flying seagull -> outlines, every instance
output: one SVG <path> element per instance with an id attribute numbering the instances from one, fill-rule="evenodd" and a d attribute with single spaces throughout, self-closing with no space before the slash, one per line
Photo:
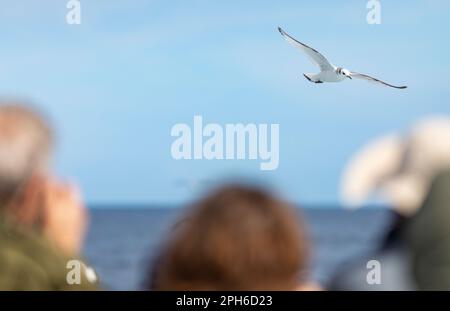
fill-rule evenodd
<path id="1" fill-rule="evenodd" d="M 288 42 L 297 47 L 307 54 L 312 61 L 318 65 L 321 71 L 317 74 L 303 74 L 306 79 L 313 83 L 336 82 L 341 82 L 348 78 L 349 79 L 355 78 L 394 88 L 401 89 L 406 89 L 408 86 L 395 86 L 364 74 L 353 72 L 341 67 L 337 67 L 332 64 L 318 51 L 299 41 L 292 37 L 279 27 L 277 28 L 281 34 Z"/>

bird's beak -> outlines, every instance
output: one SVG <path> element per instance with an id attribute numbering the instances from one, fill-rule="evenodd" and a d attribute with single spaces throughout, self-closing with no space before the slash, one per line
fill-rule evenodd
<path id="1" fill-rule="evenodd" d="M 348 78 L 352 80 L 352 77 L 351 76 L 347 76 Z"/>

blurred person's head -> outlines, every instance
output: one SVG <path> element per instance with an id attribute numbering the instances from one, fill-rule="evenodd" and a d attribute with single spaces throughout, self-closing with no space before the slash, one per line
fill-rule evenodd
<path id="1" fill-rule="evenodd" d="M 213 192 L 190 207 L 186 215 L 177 225 L 167 241 L 155 267 L 151 287 L 157 290 L 291 290 L 295 289 L 304 276 L 307 264 L 307 244 L 305 234 L 299 220 L 299 216 L 291 206 L 264 191 L 249 186 L 226 186 Z"/>
<path id="2" fill-rule="evenodd" d="M 342 195 L 345 203 L 352 207 L 358 207 L 371 195 L 377 192 L 388 201 L 393 209 L 399 214 L 407 217 L 415 214 L 423 202 L 435 177 L 441 172 L 450 168 L 450 117 L 440 116 L 425 119 L 417 123 L 404 134 L 396 133 L 379 138 L 367 145 L 352 158 L 345 171 L 342 183 Z"/>
<path id="3" fill-rule="evenodd" d="M 63 252 L 72 255 L 79 252 L 83 241 L 87 218 L 80 193 L 75 185 L 57 179 L 50 173 L 50 160 L 53 147 L 53 133 L 46 119 L 34 108 L 25 104 L 14 102 L 0 102 L 0 217 L 5 219 L 16 227 L 30 232 L 42 234 Z"/>
<path id="4" fill-rule="evenodd" d="M 14 199 L 20 188 L 27 183 L 30 178 L 46 170 L 48 166 L 53 142 L 52 133 L 47 123 L 38 112 L 28 106 L 22 104 L 6 102 L 0 103 L 0 209 Z"/>
<path id="5" fill-rule="evenodd" d="M 0 276 L 0 290 L 43 290 L 92 289 L 96 288 L 86 277 L 84 272 L 80 276 L 80 283 L 73 287 L 67 280 L 67 258 L 77 258 L 81 249 L 87 222 L 86 212 L 80 194 L 74 186 L 58 180 L 50 173 L 50 160 L 53 144 L 52 132 L 46 120 L 35 109 L 21 103 L 0 101 Z M 86 271 L 83 264 L 79 271 Z"/>

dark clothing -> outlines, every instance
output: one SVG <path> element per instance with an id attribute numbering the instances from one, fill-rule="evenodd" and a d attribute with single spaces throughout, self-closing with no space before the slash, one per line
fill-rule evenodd
<path id="1" fill-rule="evenodd" d="M 0 220 L 0 290 L 93 290 L 97 287 L 86 280 L 83 266 L 81 273 L 81 284 L 76 284 L 70 285 L 66 278 L 68 271 L 66 265 L 69 259 L 63 256 L 45 239 L 37 233 L 20 229 L 13 225 L 2 217 Z"/>
<path id="2" fill-rule="evenodd" d="M 420 290 L 450 290 L 450 171 L 447 171 L 436 178 L 426 199 L 422 207 L 418 212 L 408 223 L 405 230 L 405 238 L 411 251 L 412 257 L 413 274 Z"/>
<path id="3" fill-rule="evenodd" d="M 390 229 L 382 242 L 381 247 L 370 256 L 350 263 L 348 264 L 335 275 L 328 287 L 329 290 L 346 291 L 346 290 L 367 291 L 407 291 L 416 289 L 415 283 L 411 276 L 411 260 L 409 252 L 402 235 L 403 229 L 406 219 L 397 214 L 392 213 L 393 221 Z M 379 283 L 369 282 L 368 277 L 375 267 L 369 263 L 375 259 L 379 264 Z"/>
<path id="4" fill-rule="evenodd" d="M 417 213 L 410 218 L 405 218 L 394 227 L 380 251 L 366 260 L 362 260 L 349 266 L 338 273 L 328 287 L 332 290 L 450 290 L 450 171 L 442 173 L 435 179 L 425 200 Z M 367 261 L 371 259 L 379 260 L 381 271 L 381 285 L 369 285 L 365 278 L 369 270 L 366 266 Z"/>
<path id="5" fill-rule="evenodd" d="M 382 249 L 372 255 L 360 260 L 354 262 L 347 265 L 337 273 L 328 285 L 327 290 L 344 291 L 407 291 L 416 289 L 415 283 L 411 276 L 411 263 L 409 254 L 407 249 L 403 243 L 397 243 L 391 242 L 390 246 Z M 372 260 L 376 260 L 379 264 L 380 282 L 378 283 L 369 282 L 367 279 L 369 274 L 372 273 L 373 265 L 368 265 Z"/>

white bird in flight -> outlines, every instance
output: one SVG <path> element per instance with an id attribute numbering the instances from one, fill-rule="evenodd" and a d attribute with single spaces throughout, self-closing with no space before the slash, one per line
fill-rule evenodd
<path id="1" fill-rule="evenodd" d="M 353 72 L 341 67 L 337 67 L 330 63 L 321 53 L 305 44 L 299 41 L 292 37 L 279 27 L 277 27 L 282 36 L 290 43 L 295 46 L 299 48 L 308 55 L 311 60 L 318 65 L 321 71 L 317 74 L 303 74 L 305 78 L 314 83 L 335 82 L 339 82 L 343 81 L 348 78 L 350 79 L 355 78 L 360 79 L 390 87 L 400 89 L 406 89 L 408 86 L 395 86 L 364 74 Z"/>

